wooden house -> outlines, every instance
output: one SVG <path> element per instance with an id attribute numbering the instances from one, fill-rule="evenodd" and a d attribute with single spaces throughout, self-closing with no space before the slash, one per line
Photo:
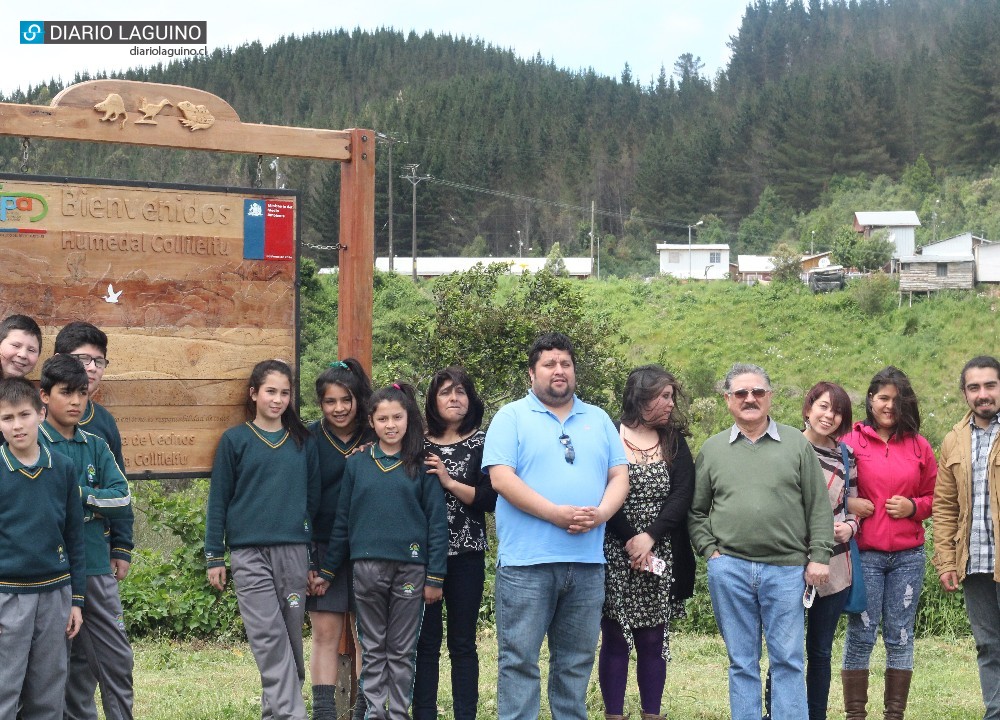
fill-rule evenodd
<path id="1" fill-rule="evenodd" d="M 922 254 L 899 258 L 899 270 L 900 292 L 929 292 L 948 289 L 972 289 L 975 281 L 975 260 L 972 254 L 939 256 Z"/>

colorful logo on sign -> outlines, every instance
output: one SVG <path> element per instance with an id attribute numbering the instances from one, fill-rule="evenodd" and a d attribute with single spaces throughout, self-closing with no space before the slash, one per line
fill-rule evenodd
<path id="1" fill-rule="evenodd" d="M 22 223 L 26 220 L 32 223 L 36 223 L 46 217 L 48 210 L 47 200 L 41 195 L 33 193 L 11 192 L 0 191 L 0 222 Z M 48 231 L 38 228 L 19 227 L 0 227 L 0 233 L 11 235 L 29 234 L 36 235 L 44 235 Z"/>
<path id="2" fill-rule="evenodd" d="M 253 260 L 294 260 L 294 202 L 286 200 L 257 198 L 244 200 L 244 259 Z"/>

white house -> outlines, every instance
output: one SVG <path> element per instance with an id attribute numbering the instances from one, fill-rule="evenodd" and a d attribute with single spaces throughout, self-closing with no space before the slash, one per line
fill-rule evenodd
<path id="1" fill-rule="evenodd" d="M 478 262 L 486 266 L 496 263 L 511 263 L 510 274 L 520 275 L 527 271 L 536 273 L 545 268 L 546 257 L 417 257 L 417 275 L 424 278 L 436 277 L 456 272 L 464 272 L 473 268 Z M 588 257 L 564 257 L 563 261 L 569 277 L 584 278 L 592 275 L 593 261 Z M 408 257 L 394 257 L 393 270 L 396 274 L 412 275 L 412 259 Z M 377 257 L 375 264 L 376 269 L 383 272 L 389 272 L 389 257 Z"/>
<path id="2" fill-rule="evenodd" d="M 975 282 L 1000 282 L 1000 244 L 974 235 L 971 231 L 926 245 L 921 250 L 921 255 L 931 255 L 944 258 L 973 256 L 975 260 Z"/>
<path id="3" fill-rule="evenodd" d="M 660 265 L 660 273 L 678 278 L 688 278 L 712 280 L 724 279 L 729 270 L 729 244 L 692 244 L 680 243 L 682 244 L 657 244 L 656 248 L 659 253 Z"/>
<path id="4" fill-rule="evenodd" d="M 888 239 L 896 246 L 892 257 L 897 260 L 902 257 L 907 257 L 915 255 L 915 228 L 922 226 L 915 211 L 880 211 L 878 212 L 856 212 L 854 218 L 854 231 L 863 233 L 868 238 L 874 230 L 884 229 L 888 230 Z"/>
<path id="5" fill-rule="evenodd" d="M 738 255 L 737 275 L 734 279 L 740 282 L 751 284 L 758 282 L 770 282 L 774 269 L 774 258 L 770 256 L 746 255 Z"/>
<path id="6" fill-rule="evenodd" d="M 976 282 L 985 282 L 1000 283 L 1000 243 L 978 238 L 979 242 L 973 249 L 976 260 Z"/>

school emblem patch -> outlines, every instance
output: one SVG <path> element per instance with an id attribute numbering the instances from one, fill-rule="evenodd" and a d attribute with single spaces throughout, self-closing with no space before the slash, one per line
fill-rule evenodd
<path id="1" fill-rule="evenodd" d="M 57 549 L 58 556 L 60 564 L 66 562 L 65 551 L 64 553 L 64 548 L 61 544 Z"/>
<path id="2" fill-rule="evenodd" d="M 301 600 L 299 593 L 290 593 L 286 599 L 287 603 L 290 608 L 299 608 Z"/>
<path id="3" fill-rule="evenodd" d="M 115 622 L 120 631 L 124 633 L 126 629 L 123 614 L 120 613 L 116 615 Z"/>
<path id="4" fill-rule="evenodd" d="M 411 583 L 408 582 L 403 584 L 402 590 L 405 595 L 413 595 L 415 591 L 415 586 Z"/>
<path id="5" fill-rule="evenodd" d="M 87 480 L 88 484 L 92 486 L 96 484 L 96 467 L 92 464 L 88 464 L 86 472 L 87 472 Z"/>
<path id="6" fill-rule="evenodd" d="M 409 548 L 413 558 L 418 558 L 420 551 L 420 546 L 416 543 L 412 543 Z"/>

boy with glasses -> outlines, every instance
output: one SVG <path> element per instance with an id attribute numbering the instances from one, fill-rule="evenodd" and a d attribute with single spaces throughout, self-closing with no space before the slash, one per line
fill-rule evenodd
<path id="1" fill-rule="evenodd" d="M 55 340 L 55 353 L 73 356 L 84 366 L 88 380 L 88 399 L 79 422 L 80 429 L 98 436 L 106 442 L 121 472 L 126 473 L 120 432 L 111 413 L 93 398 L 110 363 L 107 358 L 108 336 L 93 324 L 85 322 L 72 322 L 61 329 Z M 99 629 L 87 624 L 96 637 L 105 636 L 115 649 L 113 662 L 121 669 L 115 675 L 129 680 L 116 688 L 102 689 L 102 698 L 107 718 L 131 717 L 132 697 L 131 679 L 133 660 L 132 650 L 124 631 L 124 623 L 117 588 L 112 589 L 104 575 L 88 577 L 88 584 L 99 583 L 110 586 L 104 588 L 109 598 L 107 619 L 112 622 Z M 94 695 L 99 681 L 91 669 L 84 651 L 84 641 L 73 644 L 70 674 L 66 689 L 66 720 L 96 720 L 97 713 Z M 133 545 L 133 516 L 131 508 L 124 517 L 104 521 L 110 546 L 111 579 L 119 584 L 129 573 Z M 108 714 L 109 694 L 118 698 L 115 702 L 121 710 L 120 715 Z M 92 608 L 87 608 L 88 619 Z"/>

